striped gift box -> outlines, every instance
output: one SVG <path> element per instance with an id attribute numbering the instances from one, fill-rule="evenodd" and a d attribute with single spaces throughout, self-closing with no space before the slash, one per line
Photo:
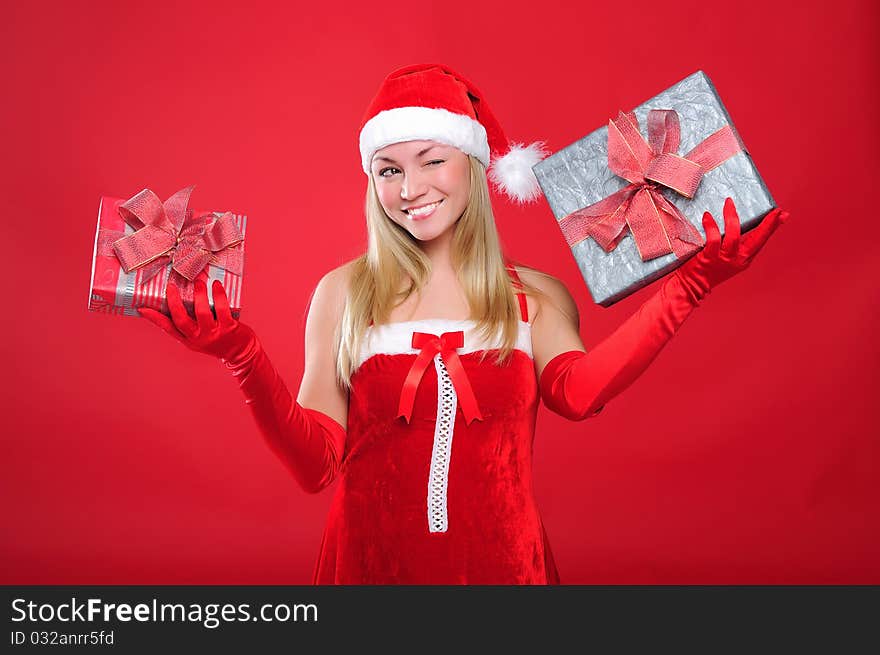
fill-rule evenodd
<path id="1" fill-rule="evenodd" d="M 98 234 L 103 229 L 123 231 L 128 235 L 136 231 L 120 217 L 117 208 L 127 199 L 102 196 L 100 202 L 93 254 L 88 306 L 88 310 L 119 315 L 138 316 L 136 307 L 150 307 L 169 314 L 164 291 L 171 271 L 170 263 L 145 284 L 142 283 L 144 269 L 136 269 L 127 274 L 116 257 L 98 254 Z M 233 316 L 237 318 L 241 310 L 241 296 L 242 276 L 233 274 L 218 266 L 208 265 L 208 291 L 209 303 L 213 309 L 212 281 L 216 279 L 221 281 L 228 297 Z M 246 215 L 233 214 L 237 226 L 246 239 Z M 222 216 L 224 212 L 196 211 L 194 215 L 206 214 L 206 223 L 210 223 L 216 217 Z M 244 250 L 244 241 L 235 247 Z"/>

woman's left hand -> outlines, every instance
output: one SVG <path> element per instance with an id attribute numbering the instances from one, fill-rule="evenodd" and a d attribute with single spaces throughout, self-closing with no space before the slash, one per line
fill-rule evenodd
<path id="1" fill-rule="evenodd" d="M 725 231 L 723 241 L 715 220 L 708 211 L 704 213 L 702 222 L 706 235 L 706 243 L 702 250 L 674 271 L 699 299 L 703 298 L 708 292 L 719 284 L 748 267 L 753 259 L 780 225 L 788 220 L 790 213 L 778 208 L 771 210 L 757 227 L 741 236 L 740 221 L 733 200 L 728 197 L 725 201 L 723 208 Z"/>

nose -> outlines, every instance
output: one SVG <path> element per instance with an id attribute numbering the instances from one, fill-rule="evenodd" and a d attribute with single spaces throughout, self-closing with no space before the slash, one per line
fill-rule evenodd
<path id="1" fill-rule="evenodd" d="M 404 200 L 411 200 L 424 195 L 427 185 L 425 181 L 418 172 L 413 173 L 406 173 L 401 188 L 401 198 Z"/>

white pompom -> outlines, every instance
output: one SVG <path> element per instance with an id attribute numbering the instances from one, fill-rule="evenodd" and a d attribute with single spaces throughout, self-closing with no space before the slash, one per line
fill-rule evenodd
<path id="1" fill-rule="evenodd" d="M 491 180 L 511 199 L 521 204 L 532 201 L 539 197 L 541 190 L 537 179 L 531 168 L 549 154 L 544 148 L 544 142 L 534 142 L 527 146 L 517 143 L 512 143 L 509 151 L 504 155 L 493 161 L 488 172 Z"/>

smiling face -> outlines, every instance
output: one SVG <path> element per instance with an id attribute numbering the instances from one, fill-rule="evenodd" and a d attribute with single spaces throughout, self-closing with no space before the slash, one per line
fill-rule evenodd
<path id="1" fill-rule="evenodd" d="M 466 208 L 470 191 L 470 172 L 468 156 L 459 149 L 435 141 L 419 140 L 389 145 L 375 152 L 371 164 L 371 171 L 380 203 L 389 217 L 420 241 L 430 241 L 452 229 Z"/>

